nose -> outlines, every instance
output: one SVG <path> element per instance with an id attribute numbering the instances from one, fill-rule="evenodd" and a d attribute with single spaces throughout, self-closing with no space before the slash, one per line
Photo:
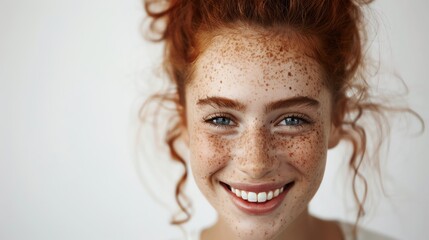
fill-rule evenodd
<path id="1" fill-rule="evenodd" d="M 248 176 L 253 179 L 260 179 L 269 176 L 278 166 L 278 161 L 275 155 L 274 148 L 272 145 L 273 139 L 269 131 L 263 125 L 262 127 L 250 129 L 244 134 L 242 135 L 238 145 L 236 147 L 240 148 L 239 154 L 236 157 L 237 164 L 240 171 L 244 173 Z"/>

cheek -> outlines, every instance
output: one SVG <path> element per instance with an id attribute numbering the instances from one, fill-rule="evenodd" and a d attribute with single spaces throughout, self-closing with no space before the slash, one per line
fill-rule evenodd
<path id="1" fill-rule="evenodd" d="M 289 137 L 287 140 L 279 139 L 283 144 L 278 143 L 275 145 L 282 146 L 280 151 L 288 160 L 288 164 L 292 165 L 296 170 L 300 172 L 302 177 L 310 181 L 321 179 L 322 178 L 326 160 L 327 146 L 326 135 L 320 126 L 316 126 L 314 130 L 302 135 Z"/>
<path id="2" fill-rule="evenodd" d="M 226 139 L 218 135 L 208 133 L 201 129 L 196 128 L 191 131 L 195 134 L 190 135 L 190 142 L 191 164 L 192 169 L 194 176 L 200 180 L 208 180 L 210 176 L 220 169 L 224 167 L 227 162 L 230 158 L 230 142 Z"/>

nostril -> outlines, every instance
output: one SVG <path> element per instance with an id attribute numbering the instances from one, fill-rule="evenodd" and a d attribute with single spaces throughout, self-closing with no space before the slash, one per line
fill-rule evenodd
<path id="1" fill-rule="evenodd" d="M 267 177 L 267 176 L 272 174 L 273 170 L 274 169 L 262 167 L 264 168 L 254 167 L 256 168 L 244 168 L 240 169 L 240 171 L 246 174 L 249 178 L 254 179 L 261 179 Z"/>

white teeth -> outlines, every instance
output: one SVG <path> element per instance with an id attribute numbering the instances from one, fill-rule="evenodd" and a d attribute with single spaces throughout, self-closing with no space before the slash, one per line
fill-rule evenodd
<path id="1" fill-rule="evenodd" d="M 248 196 L 247 192 L 243 191 L 241 191 L 241 198 L 245 200 L 249 199 L 248 198 Z"/>
<path id="2" fill-rule="evenodd" d="M 267 200 L 267 196 L 266 192 L 259 192 L 257 196 L 258 202 L 265 202 Z"/>
<path id="3" fill-rule="evenodd" d="M 273 194 L 273 197 L 277 197 L 279 194 L 279 189 L 276 189 Z"/>
<path id="4" fill-rule="evenodd" d="M 249 192 L 248 195 L 248 201 L 251 202 L 257 202 L 257 196 L 255 192 Z"/>
<path id="5" fill-rule="evenodd" d="M 271 191 L 270 190 L 267 196 L 267 200 L 271 200 L 273 197 L 273 192 Z"/>
<path id="6" fill-rule="evenodd" d="M 283 187 L 267 192 L 258 192 L 260 193 L 252 192 L 248 192 L 234 188 L 231 187 L 231 190 L 236 196 L 248 201 L 249 202 L 255 202 L 262 203 L 271 200 L 276 197 L 281 193 L 282 193 L 284 189 Z"/>
<path id="7" fill-rule="evenodd" d="M 237 189 L 235 189 L 235 192 L 237 197 L 241 197 L 241 191 Z"/>

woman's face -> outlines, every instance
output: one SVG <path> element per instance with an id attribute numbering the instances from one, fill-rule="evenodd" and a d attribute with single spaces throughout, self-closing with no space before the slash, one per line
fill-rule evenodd
<path id="1" fill-rule="evenodd" d="M 187 131 L 191 156 L 191 166 L 196 183 L 202 192 L 219 214 L 219 224 L 224 225 L 240 239 L 270 239 L 287 233 L 288 229 L 306 217 L 308 204 L 318 189 L 323 177 L 328 146 L 330 146 L 332 128 L 331 119 L 331 99 L 330 92 L 324 84 L 323 74 L 320 65 L 306 53 L 306 49 L 302 49 L 295 40 L 277 37 L 266 37 L 248 29 L 244 34 L 225 34 L 215 37 L 196 62 L 193 78 L 186 88 L 186 111 Z"/>

